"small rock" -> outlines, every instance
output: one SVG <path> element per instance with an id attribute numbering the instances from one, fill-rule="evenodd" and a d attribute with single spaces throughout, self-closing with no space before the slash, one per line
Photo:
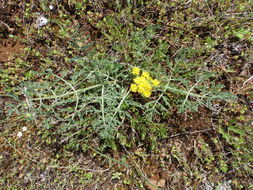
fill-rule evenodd
<path id="1" fill-rule="evenodd" d="M 36 27 L 40 28 L 40 27 L 44 26 L 48 23 L 48 19 L 47 18 L 43 16 L 39 16 L 36 20 L 35 25 L 36 23 Z"/>
<path id="2" fill-rule="evenodd" d="M 232 190 L 231 184 L 231 180 L 227 181 L 225 181 L 217 187 L 215 188 L 218 190 Z"/>
<path id="3" fill-rule="evenodd" d="M 165 179 L 161 179 L 157 182 L 157 186 L 160 187 L 165 187 L 166 180 Z"/>
<path id="4" fill-rule="evenodd" d="M 49 5 L 49 9 L 52 10 L 54 9 L 54 6 L 53 5 Z"/>
<path id="5" fill-rule="evenodd" d="M 147 183 L 147 186 L 150 190 L 157 190 L 157 188 L 155 188 L 154 186 L 157 186 L 157 180 L 154 180 L 154 179 L 149 179 L 149 181 L 151 183 L 150 185 L 149 183 Z M 153 187 L 152 185 L 154 185 Z M 151 185 L 151 184 L 153 184 Z"/>

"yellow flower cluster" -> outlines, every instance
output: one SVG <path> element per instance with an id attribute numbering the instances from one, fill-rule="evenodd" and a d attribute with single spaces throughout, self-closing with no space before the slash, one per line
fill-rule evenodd
<path id="1" fill-rule="evenodd" d="M 145 97 L 150 97 L 153 87 L 155 87 L 159 86 L 160 82 L 158 79 L 154 79 L 151 77 L 149 72 L 143 71 L 142 74 L 140 68 L 136 67 L 135 66 L 132 70 L 132 74 L 137 76 L 133 79 L 134 83 L 132 85 L 131 83 L 130 90 L 133 92 L 137 92 L 141 94 Z"/>

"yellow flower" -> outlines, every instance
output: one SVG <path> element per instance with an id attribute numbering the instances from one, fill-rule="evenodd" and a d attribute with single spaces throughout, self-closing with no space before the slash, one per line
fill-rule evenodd
<path id="1" fill-rule="evenodd" d="M 146 90 L 151 91 L 152 89 L 152 88 L 151 84 L 147 82 L 148 83 L 143 84 L 143 85 Z"/>
<path id="2" fill-rule="evenodd" d="M 138 93 L 142 94 L 145 90 L 145 87 L 143 85 L 139 85 L 138 88 Z"/>
<path id="3" fill-rule="evenodd" d="M 137 86 L 136 84 L 131 84 L 130 89 L 132 92 L 137 92 L 138 87 Z"/>
<path id="4" fill-rule="evenodd" d="M 148 84 L 142 84 L 138 85 L 138 91 L 140 94 L 144 94 L 146 92 L 151 92 L 152 88 L 152 86 Z"/>
<path id="5" fill-rule="evenodd" d="M 158 85 L 159 87 L 160 81 L 157 79 L 155 79 L 151 81 L 153 85 L 157 87 Z"/>
<path id="6" fill-rule="evenodd" d="M 151 80 L 149 79 L 153 79 L 150 77 L 150 73 L 146 71 L 143 71 L 142 74 L 143 78 L 144 76 L 145 78 Z"/>
<path id="7" fill-rule="evenodd" d="M 136 77 L 134 80 L 135 83 L 138 84 L 143 84 L 147 82 L 145 78 L 141 76 L 142 77 Z"/>
<path id="8" fill-rule="evenodd" d="M 139 75 L 140 73 L 140 68 L 136 67 L 133 67 L 132 72 L 133 75 Z"/>
<path id="9" fill-rule="evenodd" d="M 135 66 L 132 70 L 132 74 L 136 75 L 136 76 L 133 80 L 133 82 L 135 83 L 131 84 L 130 89 L 132 92 L 137 92 L 143 96 L 149 98 L 151 96 L 153 87 L 155 86 L 157 87 L 160 83 L 161 82 L 157 79 L 154 79 L 151 77 L 149 72 L 145 71 L 143 71 L 140 77 L 140 72 L 141 72 L 140 68 L 136 67 Z"/>
<path id="10" fill-rule="evenodd" d="M 148 97 L 147 98 L 151 96 L 151 91 L 145 91 L 142 93 L 144 97 Z"/>

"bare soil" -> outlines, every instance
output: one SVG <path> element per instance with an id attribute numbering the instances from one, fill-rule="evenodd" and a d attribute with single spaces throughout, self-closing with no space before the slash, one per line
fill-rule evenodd
<path id="1" fill-rule="evenodd" d="M 0 39 L 0 62 L 1 64 L 5 63 L 11 59 L 15 54 L 19 54 L 25 46 L 19 42 L 16 41 L 12 39 Z"/>

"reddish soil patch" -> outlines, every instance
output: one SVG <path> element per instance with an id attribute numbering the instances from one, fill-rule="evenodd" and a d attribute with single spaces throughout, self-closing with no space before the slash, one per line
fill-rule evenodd
<path id="1" fill-rule="evenodd" d="M 21 44 L 21 43 L 13 41 L 14 40 L 8 39 L 0 39 L 0 63 L 2 63 L 6 62 L 10 59 L 11 59 L 12 56 L 21 52 L 24 47 L 25 46 Z"/>

